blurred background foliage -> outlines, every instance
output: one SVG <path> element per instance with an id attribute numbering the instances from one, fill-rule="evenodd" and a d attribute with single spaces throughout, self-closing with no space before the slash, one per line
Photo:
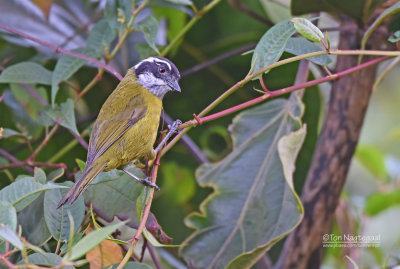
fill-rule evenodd
<path id="1" fill-rule="evenodd" d="M 195 24 L 191 30 L 172 49 L 168 56 L 177 66 L 183 76 L 181 82 L 182 93 L 166 96 L 164 100 L 165 113 L 174 119 L 189 120 L 250 71 L 251 54 L 234 53 L 226 59 L 199 71 L 191 71 L 194 66 L 239 48 L 244 52 L 252 50 L 270 25 L 288 18 L 293 14 L 300 14 L 322 11 L 347 14 L 359 22 L 366 22 L 372 13 L 383 1 L 375 1 L 365 9 L 360 9 L 366 1 L 320 1 L 312 0 L 291 2 L 291 11 L 289 1 L 258 0 L 245 2 L 246 7 L 263 17 L 267 23 L 258 20 L 237 9 L 238 1 L 222 1 Z M 400 214 L 400 120 L 398 116 L 398 106 L 400 100 L 398 68 L 394 68 L 377 88 L 373 95 L 360 141 L 337 212 L 337 220 L 332 231 L 338 234 L 349 233 L 381 236 L 381 247 L 374 249 L 358 249 L 361 269 L 380 264 L 390 255 L 390 262 L 395 265 L 400 259 L 400 235 L 397 225 Z M 56 45 L 71 50 L 85 46 L 94 24 L 103 18 L 116 21 L 130 16 L 129 1 L 47 1 L 16 1 L 0 0 L 0 23 L 19 30 Z M 181 244 L 193 232 L 184 223 L 185 217 L 198 209 L 201 202 L 212 193 L 212 189 L 199 187 L 195 179 L 195 172 L 200 164 L 181 142 L 163 157 L 157 182 L 161 189 L 156 195 L 152 210 L 164 232 L 174 239 L 174 244 Z M 0 107 L 0 126 L 14 130 L 4 130 L 0 148 L 23 161 L 31 154 L 31 149 L 38 146 L 49 129 L 44 128 L 40 115 L 45 103 L 51 103 L 50 85 L 30 85 L 40 97 L 33 97 L 25 85 L 0 83 L 0 92 L 3 97 Z M 329 84 L 306 89 L 303 99 L 305 106 L 303 121 L 307 126 L 307 135 L 297 160 L 294 181 L 296 191 L 300 193 L 306 177 L 323 119 L 329 94 Z M 138 16 L 134 25 L 145 32 L 139 25 L 150 18 L 158 24 L 157 34 L 153 37 L 157 46 L 161 50 L 184 28 L 194 12 L 186 5 L 179 5 L 182 1 L 153 0 Z M 0 41 L 0 70 L 17 63 L 27 61 L 40 63 L 48 70 L 54 70 L 59 56 L 48 48 L 3 32 Z M 211 162 L 221 161 L 232 150 L 233 144 L 229 130 L 234 114 L 213 121 L 191 130 L 188 135 L 201 149 L 202 154 Z M 89 129 L 104 101 L 119 82 L 114 76 L 104 72 L 99 83 L 75 104 L 75 114 L 78 131 L 88 141 Z M 44 162 L 65 163 L 70 173 L 79 171 L 76 159 L 85 160 L 87 152 L 66 129 L 61 128 L 35 159 Z M 122 74 L 139 60 L 157 53 L 149 46 L 148 37 L 141 32 L 135 32 L 129 35 L 110 65 Z M 82 90 L 98 72 L 91 63 L 78 70 L 67 82 L 61 82 L 55 102 L 60 104 L 77 97 L 77 89 Z M 268 89 L 273 90 L 293 85 L 299 63 L 292 63 L 272 70 L 265 77 Z M 252 87 L 259 87 L 259 83 L 251 82 L 238 91 L 215 109 L 223 110 L 260 95 Z M 350 249 L 327 249 L 325 264 L 331 268 L 345 268 L 344 254 L 349 255 Z M 15 168 L 0 171 L 0 188 L 7 187 L 18 175 L 27 174 L 23 168 Z M 319 23 L 320 27 L 336 27 L 337 23 L 334 18 L 322 12 Z M 30 241 L 35 244 L 42 244 L 33 237 L 50 231 L 35 231 L 33 225 L 27 225 L 26 230 L 31 235 Z M 46 198 L 43 194 L 25 210 L 43 210 L 34 208 Z M 271 258 L 275 261 L 281 248 L 280 243 L 270 251 Z M 21 214 L 18 222 L 27 223 L 38 220 Z M 337 44 L 337 31 L 329 32 L 332 45 Z M 393 17 L 392 30 L 399 30 L 398 17 Z M 205 5 L 205 1 L 193 0 L 198 9 Z M 0 159 L 0 165 L 10 163 L 3 155 Z M 48 176 L 55 168 L 43 168 Z M 318 70 L 314 68 L 310 80 Z M 64 175 L 58 182 L 67 180 Z M 72 142 L 70 149 L 64 147 Z M 380 70 L 386 69 L 383 63 Z M 283 57 L 291 56 L 286 52 Z M 115 38 L 111 46 L 116 44 Z"/>

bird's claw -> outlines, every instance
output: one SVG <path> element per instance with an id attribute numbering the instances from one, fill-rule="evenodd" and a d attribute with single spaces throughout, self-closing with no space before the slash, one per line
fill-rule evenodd
<path id="1" fill-rule="evenodd" d="M 159 191 L 160 189 L 156 184 L 151 182 L 150 179 L 150 177 L 147 177 L 143 179 L 138 180 L 143 184 L 143 185 L 154 188 Z"/>
<path id="2" fill-rule="evenodd" d="M 182 123 L 182 121 L 178 119 L 179 120 L 175 120 L 172 124 L 168 125 L 168 129 L 172 132 L 180 133 L 179 132 L 178 128 Z"/>

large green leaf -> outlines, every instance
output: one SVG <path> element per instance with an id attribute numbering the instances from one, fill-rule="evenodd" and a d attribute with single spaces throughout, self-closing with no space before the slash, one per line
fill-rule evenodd
<path id="1" fill-rule="evenodd" d="M 125 222 L 120 222 L 97 230 L 90 233 L 86 236 L 81 239 L 77 244 L 72 247 L 70 255 L 66 254 L 63 259 L 75 260 L 81 257 L 89 251 L 95 247 L 101 242 L 104 240 L 117 229 L 123 226 Z"/>
<path id="2" fill-rule="evenodd" d="M 10 66 L 3 70 L 0 76 L 0 83 L 38 83 L 43 84 L 50 85 L 51 83 L 52 72 L 46 69 L 42 66 L 36 63 L 30 62 L 21 62 L 14 65 Z"/>
<path id="3" fill-rule="evenodd" d="M 44 217 L 44 193 L 41 193 L 39 197 L 34 201 L 18 213 L 18 223 L 22 228 L 22 235 L 32 244 L 36 245 L 40 245 L 47 241 L 47 240 L 51 238 L 51 235 L 47 227 Z"/>
<path id="4" fill-rule="evenodd" d="M 125 173 L 114 170 L 113 171 L 102 173 L 97 177 L 84 193 L 85 201 L 86 204 L 92 203 L 94 211 L 105 220 L 112 221 L 116 216 L 123 220 L 127 219 L 131 220 L 127 223 L 131 226 L 137 227 L 136 200 L 143 190 L 145 186 Z M 130 166 L 129 170 L 140 177 L 144 177 L 140 170 Z"/>
<path id="5" fill-rule="evenodd" d="M 291 177 L 294 170 L 294 162 L 304 138 L 305 130 L 301 126 L 300 118 L 303 112 L 303 106 L 297 99 L 296 94 L 292 94 L 289 100 L 279 99 L 268 102 L 243 112 L 234 119 L 232 129 L 232 136 L 234 144 L 234 149 L 226 158 L 218 163 L 205 165 L 198 170 L 197 177 L 199 184 L 204 187 L 208 186 L 214 188 L 214 193 L 203 202 L 200 207 L 202 213 L 192 214 L 186 219 L 186 224 L 196 230 L 183 244 L 181 251 L 184 259 L 193 263 L 196 268 L 249 268 L 276 242 L 297 226 L 303 215 L 303 209 L 298 197 L 293 190 Z"/>
<path id="6" fill-rule="evenodd" d="M 298 15 L 307 14 L 315 12 L 325 11 L 330 12 L 336 14 L 343 13 L 359 21 L 359 22 L 368 20 L 369 17 L 372 13 L 384 0 L 324 0 L 291 0 L 291 10 L 293 15 Z"/>
<path id="7" fill-rule="evenodd" d="M 17 224 L 17 216 L 16 211 L 12 204 L 6 201 L 4 201 L 0 200 L 0 225 L 4 225 L 10 228 L 14 231 L 16 230 Z"/>
<path id="8" fill-rule="evenodd" d="M 296 31 L 294 27 L 292 22 L 286 20 L 279 23 L 270 28 L 262 37 L 258 43 L 253 53 L 252 62 L 251 60 L 252 74 L 267 66 L 279 60 L 279 59 L 284 51 L 286 44 L 289 39 Z"/>
<path id="9" fill-rule="evenodd" d="M 6 201 L 10 203 L 15 207 L 18 212 L 22 210 L 37 198 L 41 192 L 52 189 L 59 188 L 64 188 L 63 186 L 55 184 L 56 183 L 49 182 L 45 184 L 41 184 L 34 180 L 34 178 L 26 176 L 16 181 L 11 184 L 0 190 L 0 200 Z"/>
<path id="10" fill-rule="evenodd" d="M 83 197 L 79 197 L 72 205 L 66 204 L 61 207 L 62 208 L 57 209 L 58 203 L 68 190 L 66 189 L 53 189 L 45 193 L 44 202 L 44 215 L 47 226 L 53 237 L 57 240 L 61 240 L 65 241 L 69 239 L 70 233 L 70 221 L 68 215 L 68 211 L 70 212 L 73 219 L 74 224 L 75 232 L 79 229 L 84 217 L 85 206 L 84 204 Z M 70 182 L 66 183 L 70 186 L 73 184 Z"/>

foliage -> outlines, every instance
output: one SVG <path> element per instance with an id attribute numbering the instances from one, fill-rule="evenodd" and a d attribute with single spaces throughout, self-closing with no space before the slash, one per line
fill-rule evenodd
<path id="1" fill-rule="evenodd" d="M 330 34 L 325 34 L 311 20 L 304 18 L 285 18 L 269 28 L 253 19 L 258 15 L 247 10 L 264 10 L 269 15 L 274 9 L 267 0 L 244 4 L 246 8 L 232 1 L 211 0 L 207 2 L 184 0 L 140 1 L 120 0 L 101 2 L 75 1 L 51 2 L 51 8 L 42 1 L 22 3 L 0 0 L 3 10 L 0 19 L 1 36 L 0 43 L 0 114 L 8 116 L 0 118 L 0 265 L 35 267 L 34 265 L 57 268 L 122 268 L 248 268 L 280 252 L 281 246 L 276 244 L 296 228 L 304 217 L 304 208 L 299 198 L 324 116 L 324 93 L 318 89 L 308 89 L 305 95 L 303 89 L 346 75 L 386 59 L 380 59 L 331 74 L 333 55 L 363 55 L 360 51 L 342 51 L 331 48 Z M 160 160 L 132 164 L 127 169 L 140 177 L 151 176 L 161 188 L 160 193 L 144 186 L 120 170 L 101 172 L 74 204 L 56 208 L 61 198 L 72 184 L 71 180 L 79 178 L 83 169 L 91 126 L 104 100 L 117 85 L 118 75 L 148 55 L 168 56 L 181 69 L 183 93 L 179 96 L 167 96 L 164 101 L 165 114 L 184 120 L 183 129 L 166 147 Z M 362 142 L 355 153 L 355 160 L 382 188 L 364 196 L 363 216 L 376 217 L 399 204 L 398 185 L 400 161 L 378 146 Z M 368 21 L 382 1 L 343 1 L 293 0 L 290 7 L 295 15 L 326 10 L 335 15 L 346 13 L 360 23 Z M 369 27 L 362 40 L 367 41 L 379 25 L 398 11 L 398 3 L 384 10 Z M 341 267 L 350 262 L 355 267 L 362 264 L 353 257 L 327 251 L 326 257 L 334 257 Z M 312 65 L 310 69 L 327 71 L 327 76 L 313 72 L 307 81 L 309 68 L 304 69 L 298 60 L 307 61 Z M 355 197 L 350 186 L 341 202 L 350 204 Z M 392 51 L 388 54 L 374 50 L 374 55 L 400 56 L 400 52 Z M 200 71 L 199 62 L 204 62 L 211 72 Z M 179 248 L 167 255 L 161 248 Z M 169 123 L 167 115 L 162 119 L 162 130 Z M 251 49 L 252 56 L 236 56 Z M 294 76 L 306 70 L 303 80 Z M 368 265 L 379 264 L 377 258 Z M 375 256 L 382 258 L 384 250 Z M 335 229 L 341 224 L 338 217 Z M 25 20 L 22 27 L 17 20 Z M 220 112 L 212 112 L 218 106 Z"/>

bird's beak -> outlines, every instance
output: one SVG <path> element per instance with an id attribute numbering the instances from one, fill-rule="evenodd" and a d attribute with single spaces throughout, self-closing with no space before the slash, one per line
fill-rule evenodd
<path id="1" fill-rule="evenodd" d="M 173 80 L 167 82 L 167 83 L 170 88 L 176 91 L 181 92 L 181 89 L 177 81 L 171 81 Z"/>

